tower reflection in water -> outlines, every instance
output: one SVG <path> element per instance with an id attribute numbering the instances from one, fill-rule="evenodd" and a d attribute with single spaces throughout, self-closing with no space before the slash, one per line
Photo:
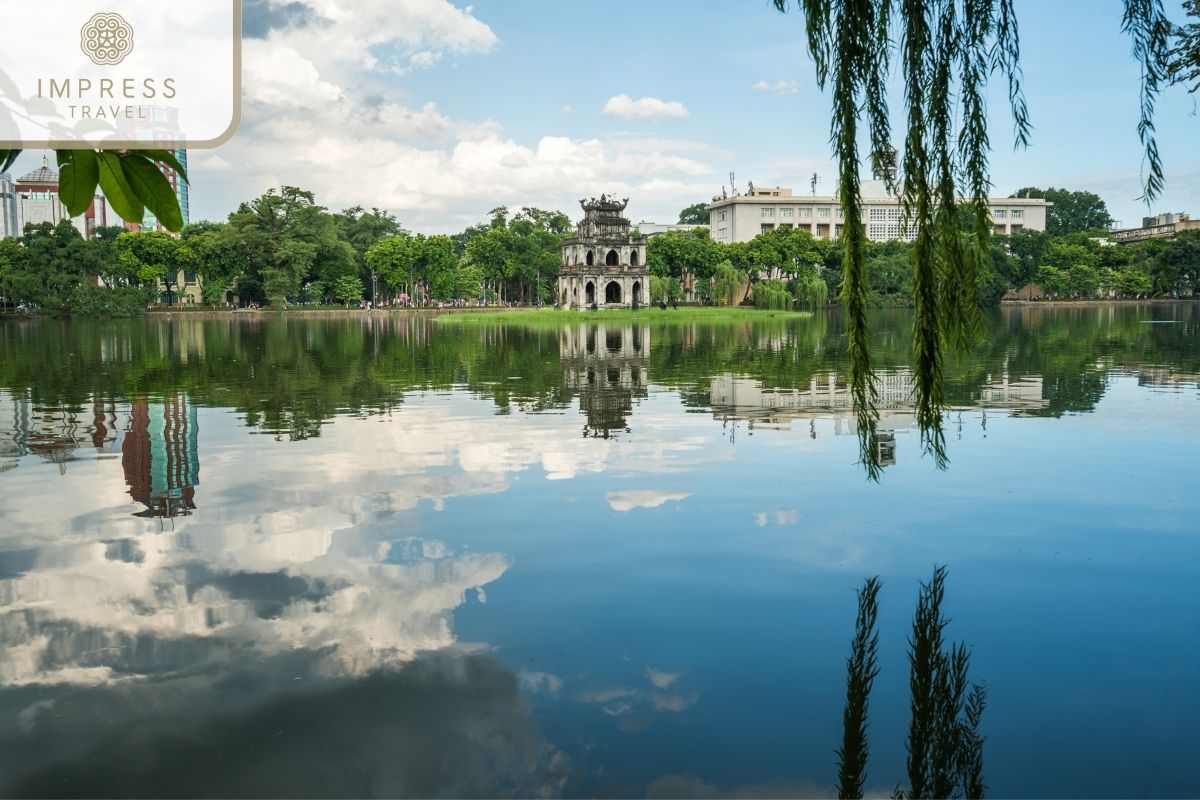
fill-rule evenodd
<path id="1" fill-rule="evenodd" d="M 143 399 L 132 402 L 129 427 L 121 447 L 123 469 L 130 496 L 146 508 L 135 515 L 150 518 L 170 518 L 190 515 L 195 509 L 195 488 L 199 482 L 198 431 L 196 408 L 182 392 L 156 400 Z"/>
<path id="2" fill-rule="evenodd" d="M 578 396 L 580 411 L 586 418 L 582 433 L 584 437 L 609 439 L 621 432 L 629 433 L 628 418 L 635 402 L 648 396 L 648 373 L 650 358 L 650 331 L 649 326 L 596 324 L 582 323 L 564 327 L 560 333 L 560 357 L 567 396 Z"/>

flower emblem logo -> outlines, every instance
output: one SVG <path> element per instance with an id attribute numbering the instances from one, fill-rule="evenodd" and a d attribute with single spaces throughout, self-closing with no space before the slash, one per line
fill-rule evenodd
<path id="1" fill-rule="evenodd" d="M 94 15 L 81 29 L 81 50 L 97 65 L 106 66 L 120 64 L 133 50 L 133 28 L 121 15 L 114 12 L 102 12 Z"/>

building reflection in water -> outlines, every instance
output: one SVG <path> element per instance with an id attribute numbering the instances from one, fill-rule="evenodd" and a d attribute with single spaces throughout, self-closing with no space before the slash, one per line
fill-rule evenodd
<path id="1" fill-rule="evenodd" d="M 0 473 L 16 467 L 19 458 L 27 454 L 31 420 L 31 403 L 27 397 L 0 391 Z"/>
<path id="2" fill-rule="evenodd" d="M 128 430 L 121 445 L 122 465 L 130 496 L 146 508 L 136 516 L 154 518 L 168 518 L 190 515 L 195 509 L 195 488 L 199 482 L 198 433 L 196 409 L 182 392 L 155 401 L 139 400 L 132 403 Z"/>
<path id="3" fill-rule="evenodd" d="M 650 354 L 650 329 L 646 325 L 581 324 L 564 327 L 560 332 L 560 357 L 564 378 L 564 386 L 569 397 L 578 395 L 580 410 L 587 418 L 582 431 L 584 437 L 609 439 L 621 432 L 630 432 L 628 418 L 632 413 L 634 400 L 647 397 Z"/>
<path id="4" fill-rule="evenodd" d="M 710 380 L 710 400 L 713 416 L 727 426 L 731 440 L 736 438 L 737 423 L 745 422 L 750 433 L 757 429 L 789 430 L 793 421 L 804 420 L 809 422 L 811 438 L 817 438 L 816 419 L 832 419 L 834 435 L 857 435 L 857 428 L 849 386 L 841 377 L 832 374 L 811 378 L 808 388 L 770 388 L 751 378 L 725 373 Z M 877 443 L 878 463 L 882 466 L 895 465 L 897 452 L 896 433 L 914 430 L 913 375 L 908 369 L 878 373 L 876 380 L 879 416 Z M 977 410 L 1006 409 L 1015 414 L 1045 407 L 1042 379 L 1036 376 L 1014 381 L 1003 375 L 989 379 L 977 390 L 976 401 L 967 407 Z M 986 416 L 980 422 L 986 426 Z"/>

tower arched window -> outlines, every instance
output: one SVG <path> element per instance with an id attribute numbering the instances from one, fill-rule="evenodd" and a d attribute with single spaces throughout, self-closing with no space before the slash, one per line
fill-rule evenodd
<path id="1" fill-rule="evenodd" d="M 614 249 L 608 251 L 606 258 L 606 265 L 611 266 L 615 266 L 619 264 L 619 257 L 617 251 Z"/>
<path id="2" fill-rule="evenodd" d="M 594 254 L 592 250 L 589 250 L 586 255 L 586 264 L 590 266 L 594 264 Z"/>
<path id="3" fill-rule="evenodd" d="M 633 249 L 630 254 L 630 262 L 631 266 L 638 266 L 638 253 L 637 249 Z"/>

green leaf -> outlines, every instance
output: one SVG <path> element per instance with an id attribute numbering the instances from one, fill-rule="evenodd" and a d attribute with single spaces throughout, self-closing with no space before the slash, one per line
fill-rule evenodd
<path id="1" fill-rule="evenodd" d="M 100 151 L 97 155 L 99 167 L 99 183 L 109 203 L 121 218 L 127 221 L 140 223 L 144 215 L 144 205 L 138 198 L 125 175 L 119 157 L 110 152 Z"/>
<path id="2" fill-rule="evenodd" d="M 190 182 L 188 178 L 186 169 L 177 158 L 173 151 L 162 149 L 154 149 L 152 150 L 141 150 L 135 151 L 139 154 L 144 155 L 154 161 L 161 162 L 172 168 L 175 172 L 181 176 L 185 182 Z"/>
<path id="3" fill-rule="evenodd" d="M 168 231 L 179 232 L 183 227 L 182 215 L 176 193 L 160 168 L 141 153 L 130 153 L 119 160 L 125 175 L 137 198 L 145 204 Z"/>
<path id="4" fill-rule="evenodd" d="M 0 150 L 0 172 L 7 171 L 9 167 L 13 164 L 22 151 L 19 149 L 14 149 L 10 150 Z"/>
<path id="5" fill-rule="evenodd" d="M 94 150 L 61 150 L 56 153 L 60 171 L 60 185 L 59 196 L 72 218 L 84 213 L 93 202 L 99 180 L 99 165 Z"/>

